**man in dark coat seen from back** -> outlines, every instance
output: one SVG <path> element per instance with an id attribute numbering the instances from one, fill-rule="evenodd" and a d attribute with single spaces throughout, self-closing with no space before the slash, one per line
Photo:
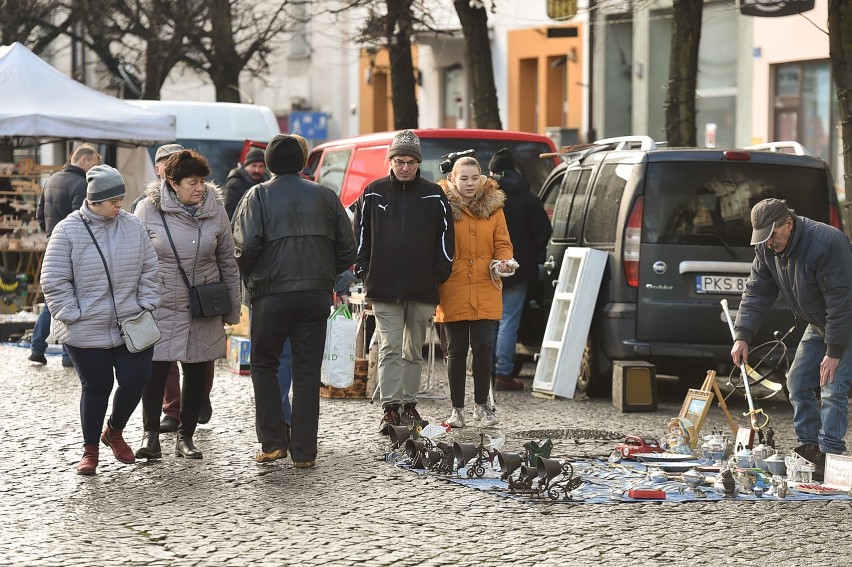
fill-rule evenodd
<path id="1" fill-rule="evenodd" d="M 520 265 L 515 274 L 503 280 L 503 311 L 501 320 L 495 329 L 494 348 L 494 385 L 497 390 L 523 390 L 523 385 L 512 377 L 518 332 L 529 283 L 539 277 L 538 266 L 543 257 L 552 232 L 551 224 L 540 199 L 530 189 L 529 183 L 518 170 L 516 160 L 510 149 L 504 148 L 496 152 L 489 164 L 489 171 L 506 195 L 504 211 L 515 258 Z"/>
<path id="2" fill-rule="evenodd" d="M 94 166 L 99 164 L 101 157 L 92 145 L 83 144 L 74 149 L 68 164 L 61 170 L 50 176 L 45 183 L 37 205 L 36 217 L 41 228 L 49 238 L 55 226 L 72 212 L 80 209 L 86 197 L 87 186 L 86 173 Z M 46 364 L 47 339 L 50 333 L 51 315 L 45 302 L 34 327 L 31 344 L 31 354 L 28 359 L 42 365 Z M 62 366 L 71 368 L 73 364 L 63 346 L 62 355 Z"/>
<path id="3" fill-rule="evenodd" d="M 253 146 L 248 152 L 243 162 L 230 171 L 224 186 L 225 202 L 225 209 L 231 220 L 241 199 L 252 186 L 270 179 L 264 160 L 264 153 L 262 149 Z"/>
<path id="4" fill-rule="evenodd" d="M 285 458 L 289 449 L 295 468 L 313 468 L 317 455 L 320 374 L 335 277 L 353 264 L 356 258 L 354 233 L 346 213 L 335 191 L 299 176 L 305 164 L 305 155 L 297 137 L 279 134 L 270 142 L 265 153 L 265 161 L 273 180 L 252 186 L 238 205 L 232 221 L 237 261 L 251 298 L 251 372 L 256 408 L 256 432 L 262 449 L 255 458 L 259 463 Z M 278 373 L 279 360 L 285 341 L 289 338 L 292 351 L 293 395 L 291 425 L 287 428 L 283 415 Z"/>

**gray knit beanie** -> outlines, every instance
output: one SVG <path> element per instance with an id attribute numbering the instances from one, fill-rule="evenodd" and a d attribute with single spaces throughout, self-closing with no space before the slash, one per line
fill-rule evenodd
<path id="1" fill-rule="evenodd" d="M 155 154 L 155 163 L 157 163 L 174 153 L 181 151 L 185 149 L 182 145 L 178 144 L 167 144 L 159 147 Z"/>
<path id="2" fill-rule="evenodd" d="M 388 159 L 392 159 L 396 156 L 406 156 L 414 158 L 421 163 L 423 159 L 421 151 L 421 145 L 419 137 L 412 130 L 404 130 L 395 135 L 387 154 Z"/>
<path id="3" fill-rule="evenodd" d="M 97 165 L 88 170 L 86 177 L 88 183 L 87 188 L 87 200 L 91 203 L 95 203 L 124 197 L 126 193 L 124 179 L 118 170 L 108 165 Z"/>

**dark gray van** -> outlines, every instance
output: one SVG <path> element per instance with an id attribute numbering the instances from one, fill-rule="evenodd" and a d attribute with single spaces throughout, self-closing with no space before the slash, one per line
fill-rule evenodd
<path id="1" fill-rule="evenodd" d="M 629 137 L 604 140 L 562 156 L 564 162 L 554 169 L 539 192 L 554 227 L 545 265 L 548 275 L 532 306 L 540 306 L 539 313 L 528 313 L 522 338 L 541 335 L 566 247 L 593 247 L 610 253 L 597 302 L 578 387 L 592 393 L 605 393 L 611 384 L 612 360 L 644 360 L 656 364 L 659 373 L 671 373 L 700 382 L 708 369 L 729 372 L 732 339 L 719 302 L 724 297 L 736 309 L 755 254 L 750 244 L 750 207 L 769 196 L 784 199 L 799 214 L 843 229 L 837 199 L 829 168 L 823 160 L 810 156 L 766 151 L 658 148 L 649 137 Z M 786 331 L 795 323 L 792 314 L 782 303 L 771 311 L 755 344 L 771 339 L 773 330 Z M 791 345 L 800 338 L 801 332 L 788 338 Z"/>

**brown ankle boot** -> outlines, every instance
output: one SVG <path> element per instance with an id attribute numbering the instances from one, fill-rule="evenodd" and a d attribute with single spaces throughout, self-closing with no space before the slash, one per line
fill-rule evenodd
<path id="1" fill-rule="evenodd" d="M 131 464 L 135 463 L 135 456 L 133 451 L 124 440 L 122 436 L 122 429 L 113 429 L 108 423 L 102 434 L 101 439 L 102 443 L 111 448 L 117 460 L 126 464 Z"/>
<path id="2" fill-rule="evenodd" d="M 77 474 L 82 475 L 94 475 L 95 473 L 98 462 L 99 450 L 97 445 L 84 445 L 84 453 L 76 469 Z"/>

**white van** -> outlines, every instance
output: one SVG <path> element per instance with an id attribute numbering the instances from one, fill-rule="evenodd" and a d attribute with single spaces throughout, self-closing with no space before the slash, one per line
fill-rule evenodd
<path id="1" fill-rule="evenodd" d="M 237 165 L 245 140 L 267 142 L 281 132 L 276 118 L 269 107 L 249 104 L 183 101 L 127 100 L 130 104 L 156 112 L 173 115 L 176 119 L 176 142 L 188 148 L 194 149 L 202 154 L 209 160 L 211 167 L 211 179 L 221 186 L 225 183 L 229 171 Z M 157 146 L 150 148 L 152 159 Z"/>

